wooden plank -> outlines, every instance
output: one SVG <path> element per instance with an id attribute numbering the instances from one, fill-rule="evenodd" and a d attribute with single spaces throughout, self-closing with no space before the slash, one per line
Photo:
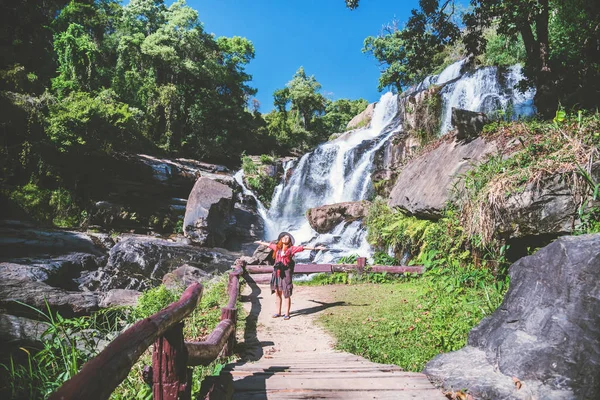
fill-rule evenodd
<path id="1" fill-rule="evenodd" d="M 433 388 L 429 390 L 415 390 L 407 392 L 401 392 L 393 390 L 346 390 L 342 389 L 312 390 L 308 389 L 300 390 L 269 390 L 268 395 L 264 390 L 248 391 L 241 393 L 233 393 L 233 400 L 263 400 L 267 399 L 280 400 L 326 399 L 345 400 L 362 400 L 366 399 L 385 400 L 446 400 L 447 398 L 440 391 Z"/>
<path id="2" fill-rule="evenodd" d="M 354 264 L 296 264 L 294 271 L 296 273 L 307 273 L 350 272 L 361 271 L 361 266 Z M 423 273 L 423 266 L 394 266 L 374 265 L 368 268 L 370 272 L 384 272 L 397 274 L 402 273 L 415 273 L 419 274 Z M 251 274 L 271 274 L 273 271 L 273 267 L 264 265 L 246 265 L 246 271 Z"/>
<path id="3" fill-rule="evenodd" d="M 116 338 L 99 354 L 83 366 L 80 372 L 63 384 L 49 399 L 107 399 L 117 386 L 125 379 L 133 365 L 147 348 L 160 337 L 186 317 L 195 309 L 202 295 L 202 285 L 195 283 L 186 289 L 179 301 L 146 319 L 139 321 Z"/>
<path id="4" fill-rule="evenodd" d="M 315 390 L 325 390 L 335 388 L 347 390 L 371 390 L 382 389 L 404 391 L 427 389 L 431 389 L 432 385 L 424 375 L 422 379 L 414 378 L 409 378 L 403 379 L 396 376 L 377 377 L 367 376 L 360 377 L 355 375 L 350 376 L 343 374 L 336 376 L 310 376 L 302 375 L 296 376 L 289 374 L 276 374 L 268 377 L 260 376 L 253 376 L 233 381 L 234 391 L 239 392 L 262 389 L 273 390 L 308 389 Z"/>
<path id="5" fill-rule="evenodd" d="M 305 273 L 332 273 L 332 268 L 331 264 L 297 264 L 294 268 L 294 274 Z"/>

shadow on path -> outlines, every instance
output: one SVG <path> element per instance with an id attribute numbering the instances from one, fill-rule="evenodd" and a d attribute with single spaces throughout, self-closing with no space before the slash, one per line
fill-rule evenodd
<path id="1" fill-rule="evenodd" d="M 367 304 L 354 304 L 343 301 L 334 302 L 330 303 L 323 302 L 311 299 L 310 301 L 319 304 L 318 306 L 292 311 L 291 310 L 290 315 L 307 315 L 317 313 L 332 307 L 338 307 L 342 306 L 347 307 L 349 306 L 354 307 L 363 307 Z"/>
<path id="2" fill-rule="evenodd" d="M 241 296 L 241 302 L 251 302 L 251 307 L 250 312 L 246 319 L 244 334 L 244 343 L 240 343 L 237 351 L 241 356 L 242 359 L 233 365 L 242 365 L 246 362 L 260 360 L 263 356 L 263 347 L 275 345 L 273 341 L 259 341 L 257 334 L 257 321 L 262 308 L 260 302 L 262 291 L 250 274 L 244 274 L 243 276 L 251 290 L 250 294 Z"/>

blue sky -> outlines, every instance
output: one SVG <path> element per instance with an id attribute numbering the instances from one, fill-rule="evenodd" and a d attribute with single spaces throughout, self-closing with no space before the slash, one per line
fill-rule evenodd
<path id="1" fill-rule="evenodd" d="M 395 0 L 362 0 L 359 9 L 352 11 L 347 9 L 343 0 L 305 0 L 299 1 L 279 0 L 187 0 L 187 4 L 199 12 L 199 18 L 204 24 L 205 30 L 218 36 L 243 36 L 252 41 L 255 47 L 255 59 L 247 66 L 247 70 L 253 77 L 252 86 L 258 89 L 256 97 L 261 104 L 261 112 L 269 112 L 273 107 L 272 94 L 276 89 L 284 87 L 299 67 L 304 66 L 306 73 L 315 76 L 322 86 L 322 93 L 332 100 L 343 98 L 364 98 L 371 102 L 377 101 L 381 95 L 378 91 L 379 66 L 374 58 L 361 52 L 364 37 L 378 34 L 382 26 L 395 18 L 402 22 L 406 21 L 412 9 L 418 7 L 418 0 L 399 1 Z"/>

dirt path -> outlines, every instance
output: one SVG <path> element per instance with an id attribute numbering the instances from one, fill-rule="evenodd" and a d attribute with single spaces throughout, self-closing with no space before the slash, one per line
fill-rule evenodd
<path id="1" fill-rule="evenodd" d="M 242 359 L 225 367 L 218 378 L 224 391 L 222 397 L 237 400 L 277 400 L 322 398 L 352 400 L 373 399 L 406 400 L 410 399 L 431 400 L 445 398 L 439 390 L 435 389 L 423 374 L 402 371 L 398 366 L 373 363 L 361 357 L 347 353 L 334 351 L 334 339 L 315 323 L 315 317 L 333 307 L 346 303 L 331 301 L 332 286 L 295 286 L 292 300 L 291 319 L 273 318 L 275 311 L 275 297 L 271 295 L 268 285 L 260 284 L 250 281 L 242 293 L 242 301 L 248 313 L 244 335 L 239 341 Z"/>
<path id="2" fill-rule="evenodd" d="M 338 304 L 334 302 L 328 302 L 330 288 L 326 287 L 302 286 L 295 286 L 292 298 L 291 317 L 288 321 L 281 317 L 277 318 L 272 317 L 275 312 L 275 295 L 271 295 L 269 286 L 264 284 L 247 284 L 242 293 L 242 299 L 245 308 L 249 315 L 244 340 L 246 346 L 242 354 L 247 361 L 255 361 L 264 356 L 268 358 L 283 351 L 290 353 L 333 353 L 334 339 L 314 322 L 315 318 L 325 310 Z"/>

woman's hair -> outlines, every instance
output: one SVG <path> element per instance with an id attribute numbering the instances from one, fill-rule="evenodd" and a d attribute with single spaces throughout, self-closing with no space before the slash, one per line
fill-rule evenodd
<path id="1" fill-rule="evenodd" d="M 276 245 L 277 249 L 278 250 L 282 250 L 284 244 L 282 238 L 286 236 L 282 236 L 278 241 Z M 291 242 L 292 241 L 288 242 L 288 247 L 290 247 L 292 246 Z"/>

